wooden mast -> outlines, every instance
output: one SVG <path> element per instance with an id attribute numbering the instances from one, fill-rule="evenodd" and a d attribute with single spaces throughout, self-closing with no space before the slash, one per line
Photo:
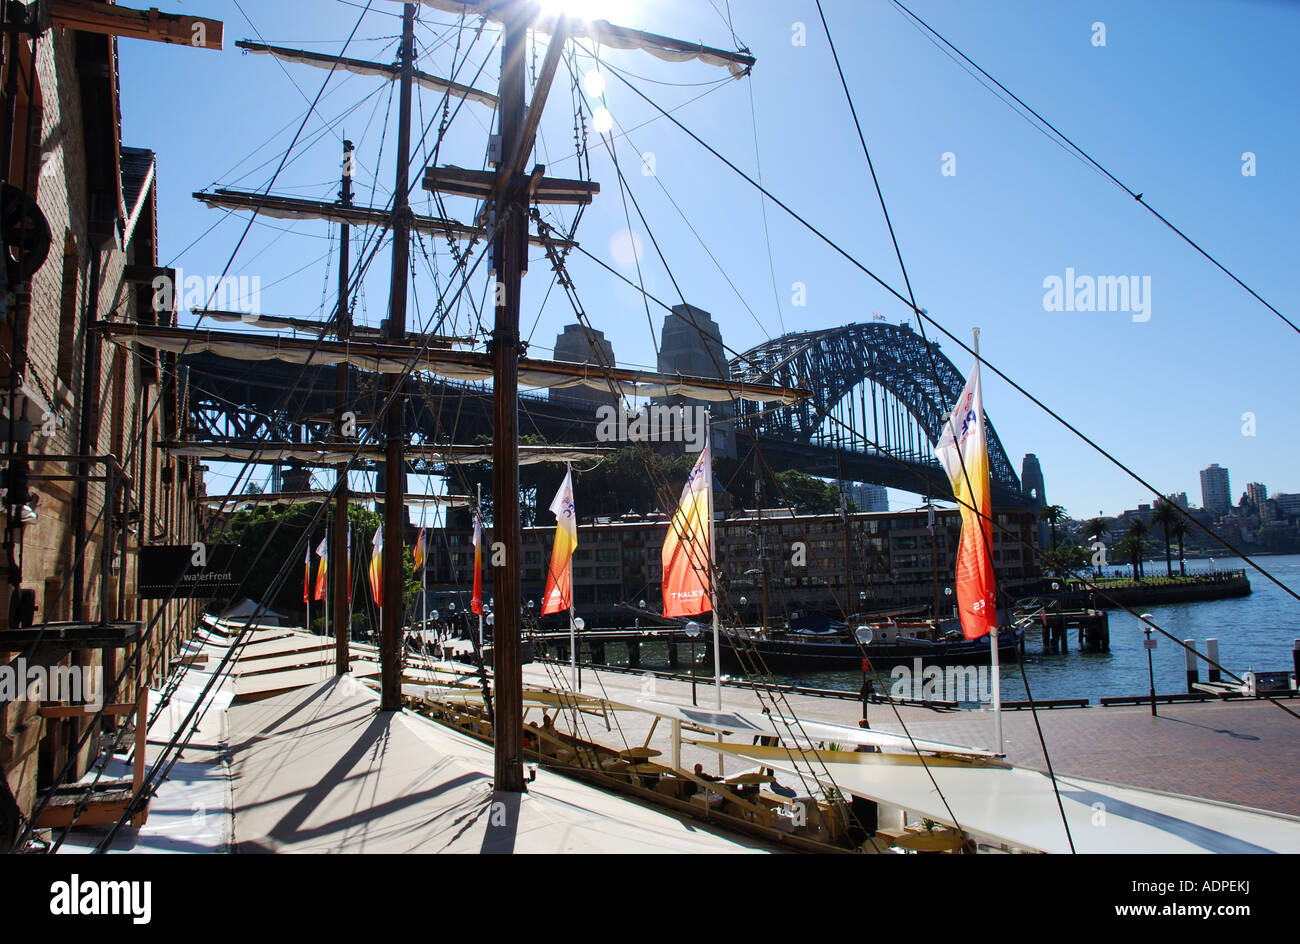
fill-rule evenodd
<path id="1" fill-rule="evenodd" d="M 333 618 L 336 640 L 336 676 L 347 674 L 349 667 L 350 619 L 348 595 L 350 564 L 348 542 L 348 463 L 341 463 L 336 468 L 335 518 L 331 543 L 333 550 Z M 340 228 L 340 256 L 337 319 L 337 336 L 341 342 L 350 335 L 349 282 L 349 225 L 345 221 Z M 346 396 L 349 368 L 345 361 L 336 366 L 336 434 L 340 441 L 346 439 L 343 417 L 346 407 Z M 352 203 L 352 142 L 346 139 L 343 143 L 343 165 L 339 198 L 344 207 Z"/>
<path id="2" fill-rule="evenodd" d="M 400 711 L 402 707 L 401 685 L 404 606 L 403 602 L 402 569 L 404 553 L 405 484 L 403 403 L 400 396 L 401 376 L 390 376 L 383 385 L 383 396 L 386 403 L 385 484 L 383 582 L 383 617 L 381 627 L 381 711 Z M 401 340 L 405 335 L 409 254 L 409 204 L 411 103 L 414 66 L 414 26 L 415 4 L 407 2 L 404 6 L 402 39 L 399 60 L 401 68 L 396 178 L 394 192 L 392 227 L 392 270 L 387 338 Z"/>
<path id="3" fill-rule="evenodd" d="M 491 348 L 494 364 L 493 536 L 493 593 L 497 601 L 493 645 L 493 661 L 496 702 L 494 720 L 494 784 L 496 791 L 520 793 L 525 791 L 522 763 L 522 668 L 520 660 L 520 627 L 523 602 L 520 577 L 522 561 L 517 457 L 518 439 L 518 361 L 521 354 L 519 325 L 521 281 L 526 260 L 527 218 L 526 194 L 514 179 L 513 157 L 520 146 L 524 124 L 525 56 L 528 20 L 522 3 L 511 6 L 505 18 L 502 68 L 498 95 L 502 152 L 498 190 L 503 196 L 495 208 L 499 225 L 493 244 L 497 302 Z"/>

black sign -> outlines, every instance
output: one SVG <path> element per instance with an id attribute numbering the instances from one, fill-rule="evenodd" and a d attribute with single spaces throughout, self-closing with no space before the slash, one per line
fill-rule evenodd
<path id="1" fill-rule="evenodd" d="M 138 597 L 156 599 L 172 596 L 184 598 L 229 598 L 238 591 L 245 578 L 245 569 L 238 545 L 197 542 L 192 545 L 175 545 L 147 546 L 139 548 L 138 567 Z"/>

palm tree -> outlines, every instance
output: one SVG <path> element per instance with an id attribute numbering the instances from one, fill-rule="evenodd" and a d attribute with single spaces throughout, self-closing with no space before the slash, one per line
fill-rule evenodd
<path id="1" fill-rule="evenodd" d="M 1133 520 L 1128 529 L 1127 537 L 1133 540 L 1137 552 L 1135 570 L 1138 580 L 1144 575 L 1144 567 L 1142 563 L 1143 549 L 1143 543 L 1150 530 L 1145 521 L 1140 517 Z"/>
<path id="2" fill-rule="evenodd" d="M 1103 541 L 1102 535 L 1107 531 L 1106 519 L 1102 516 L 1085 520 L 1083 538 L 1087 541 Z"/>
<path id="3" fill-rule="evenodd" d="M 1060 505 L 1046 505 L 1038 511 L 1039 520 L 1049 523 L 1051 532 L 1051 545 L 1054 549 L 1057 545 L 1057 524 L 1067 519 L 1066 509 Z"/>
<path id="4" fill-rule="evenodd" d="M 1172 532 L 1178 543 L 1178 547 L 1180 564 L 1180 575 L 1185 577 L 1184 542 L 1184 538 L 1187 531 L 1187 522 L 1180 517 L 1172 526 Z"/>
<path id="5" fill-rule="evenodd" d="M 1165 548 L 1167 568 L 1167 576 L 1172 577 L 1172 567 L 1170 546 L 1172 527 L 1181 520 L 1181 514 L 1178 508 L 1170 502 L 1163 499 L 1156 504 L 1153 515 L 1153 524 L 1160 524 Z"/>
<path id="6" fill-rule="evenodd" d="M 1136 583 L 1139 579 L 1139 568 L 1143 546 L 1141 539 L 1130 532 L 1114 546 L 1114 551 L 1120 559 L 1128 558 L 1133 569 L 1133 578 Z"/>

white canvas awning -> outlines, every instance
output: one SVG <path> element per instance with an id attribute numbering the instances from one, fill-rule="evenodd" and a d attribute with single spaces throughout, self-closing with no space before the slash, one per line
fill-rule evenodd
<path id="1" fill-rule="evenodd" d="M 941 757 L 927 758 L 923 767 L 918 757 L 887 754 L 828 752 L 814 765 L 792 763 L 783 749 L 710 742 L 708 746 L 784 771 L 814 776 L 842 791 L 909 811 L 919 817 L 959 827 L 970 834 L 1019 848 L 1052 853 L 1071 852 L 1051 779 L 1044 773 L 988 761 Z M 1079 777 L 1058 775 L 1056 781 L 1076 853 L 1300 853 L 1300 818 L 1217 802 L 1104 783 Z"/>
<path id="2" fill-rule="evenodd" d="M 324 341 L 253 334 L 99 321 L 97 328 L 118 343 L 134 342 L 178 354 L 210 353 L 246 361 L 276 360 L 288 363 L 326 366 L 347 363 L 372 373 L 399 374 L 411 370 L 423 371 L 454 380 L 477 382 L 493 379 L 493 359 L 484 352 L 433 350 L 428 347 L 369 341 Z M 519 386 L 548 389 L 585 388 L 643 398 L 681 396 L 711 402 L 725 402 L 737 398 L 758 402 L 777 402 L 788 405 L 810 398 L 806 390 L 724 379 L 660 373 L 547 360 L 521 357 L 518 370 Z"/>
<path id="3" fill-rule="evenodd" d="M 639 30 L 614 25 L 604 20 L 585 20 L 568 16 L 566 26 L 570 37 L 590 39 L 601 45 L 619 49 L 639 49 L 666 61 L 675 62 L 697 60 L 710 65 L 726 67 L 737 77 L 745 74 L 755 61 L 748 53 L 731 52 Z M 419 0 L 425 5 L 448 13 L 492 19 L 500 19 L 501 4 L 495 0 Z M 537 20 L 532 26 L 539 32 L 550 34 L 554 29 L 555 17 L 545 17 Z"/>
<path id="4" fill-rule="evenodd" d="M 270 45 L 244 40 L 234 44 L 239 48 L 252 54 L 268 54 L 283 61 L 329 69 L 336 69 L 354 74 L 380 77 L 390 80 L 400 78 L 401 70 L 396 64 L 386 64 Z M 440 92 L 449 90 L 452 96 L 495 107 L 497 100 L 496 95 L 431 75 L 420 70 L 414 70 L 413 81 L 418 85 Z"/>
<path id="5" fill-rule="evenodd" d="M 882 750 L 931 752 L 974 757 L 993 757 L 990 752 L 974 748 L 867 729 L 831 723 L 793 720 L 771 714 L 730 710 L 716 711 L 711 709 L 640 698 L 633 707 L 723 735 L 779 737 L 786 745 L 810 746 L 816 743 L 833 742 L 840 745 L 873 746 Z M 778 748 L 784 757 L 785 748 Z"/>
<path id="6" fill-rule="evenodd" d="M 251 441 L 196 442 L 159 441 L 156 446 L 171 455 L 230 461 L 275 464 L 291 461 L 307 466 L 334 466 L 354 461 L 379 462 L 384 460 L 384 450 L 379 444 L 359 446 L 347 443 L 282 443 Z M 448 464 L 470 464 L 493 461 L 491 444 L 479 446 L 442 445 L 409 445 L 403 448 L 404 458 Z M 609 449 L 576 448 L 520 445 L 518 452 L 518 464 L 522 466 L 546 462 L 577 462 L 602 457 Z"/>
<path id="7" fill-rule="evenodd" d="M 326 491 L 282 491 L 267 493 L 252 493 L 210 496 L 205 496 L 204 503 L 210 507 L 219 507 L 228 503 L 232 505 L 268 505 L 333 500 L 333 493 Z M 467 496 L 443 495 L 404 495 L 404 504 L 410 506 L 468 507 L 473 501 Z M 383 501 L 385 496 L 382 492 L 363 492 L 349 491 L 346 496 L 351 503 Z"/>

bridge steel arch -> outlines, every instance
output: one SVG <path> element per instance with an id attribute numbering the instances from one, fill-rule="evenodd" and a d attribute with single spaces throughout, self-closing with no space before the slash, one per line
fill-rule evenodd
<path id="1" fill-rule="evenodd" d="M 740 402 L 738 426 L 760 436 L 810 445 L 834 407 L 862 383 L 873 383 L 890 392 L 908 411 L 933 444 L 940 437 L 945 414 L 962 390 L 966 379 L 934 342 L 928 342 L 907 326 L 874 322 L 849 324 L 834 328 L 787 334 L 754 347 L 729 362 L 732 379 L 811 389 L 812 401 L 781 409 L 775 404 Z M 1021 483 L 986 413 L 985 417 L 990 457 L 990 474 L 995 492 L 1007 497 L 1021 495 Z"/>

